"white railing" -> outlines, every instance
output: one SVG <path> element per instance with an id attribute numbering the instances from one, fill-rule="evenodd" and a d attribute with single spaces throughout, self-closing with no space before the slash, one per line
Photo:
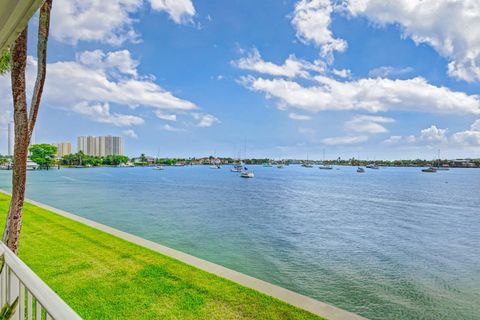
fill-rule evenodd
<path id="1" fill-rule="evenodd" d="M 3 267 L 0 273 L 0 310 L 6 306 L 12 306 L 17 302 L 10 319 L 15 320 L 47 320 L 51 319 L 60 320 L 76 320 L 81 318 L 21 260 L 6 246 L 0 241 L 0 257 L 4 262 Z"/>

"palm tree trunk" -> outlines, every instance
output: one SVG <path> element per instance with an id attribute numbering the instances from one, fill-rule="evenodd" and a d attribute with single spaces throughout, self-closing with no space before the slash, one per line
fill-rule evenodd
<path id="1" fill-rule="evenodd" d="M 25 72 L 27 56 L 27 39 L 28 29 L 27 28 L 19 35 L 12 48 L 12 62 L 11 71 L 12 91 L 14 110 L 15 142 L 14 151 L 14 162 L 12 178 L 12 196 L 4 232 L 3 237 L 3 241 L 13 252 L 17 253 L 22 219 L 22 211 L 25 193 L 26 173 L 26 165 L 28 153 L 29 138 L 28 119 L 27 102 L 26 97 Z"/>
<path id="2" fill-rule="evenodd" d="M 14 157 L 14 164 L 12 178 L 12 196 L 2 240 L 14 253 L 18 253 L 20 234 L 22 222 L 22 213 L 25 195 L 26 179 L 26 165 L 28 154 L 28 149 L 35 124 L 41 100 L 46 74 L 46 58 L 52 0 L 46 0 L 40 10 L 37 46 L 38 63 L 37 64 L 37 74 L 30 109 L 30 113 L 27 108 L 25 72 L 27 57 L 27 48 L 28 26 L 19 36 L 12 47 L 11 64 L 11 76 L 14 111 L 15 138 Z"/>

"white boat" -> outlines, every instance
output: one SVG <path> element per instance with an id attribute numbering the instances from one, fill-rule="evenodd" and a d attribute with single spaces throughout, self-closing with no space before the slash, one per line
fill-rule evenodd
<path id="1" fill-rule="evenodd" d="M 322 163 L 319 167 L 319 169 L 328 170 L 334 169 L 332 168 L 334 167 L 330 165 L 326 165 L 325 162 L 325 150 L 323 150 L 323 159 Z"/>
<path id="2" fill-rule="evenodd" d="M 430 168 L 425 168 L 421 170 L 422 172 L 429 173 L 436 173 L 437 171 L 438 170 L 434 167 L 428 167 Z"/>
<path id="3" fill-rule="evenodd" d="M 357 173 L 364 173 L 365 171 L 365 169 L 361 167 L 358 167 L 357 169 Z"/>
<path id="4" fill-rule="evenodd" d="M 26 167 L 27 170 L 37 170 L 39 166 L 38 165 L 38 164 L 30 160 L 27 160 Z"/>
<path id="5" fill-rule="evenodd" d="M 379 169 L 379 166 L 374 163 L 370 163 L 372 164 L 368 164 L 366 167 L 366 168 L 373 169 Z"/>
<path id="6" fill-rule="evenodd" d="M 234 168 L 231 168 L 231 172 L 235 172 L 240 173 L 242 171 L 243 167 L 243 165 L 241 164 L 236 164 L 232 167 Z"/>
<path id="7" fill-rule="evenodd" d="M 249 171 L 247 167 L 243 167 L 241 172 L 240 173 L 240 177 L 245 178 L 254 178 L 254 173 L 253 171 Z"/>
<path id="8" fill-rule="evenodd" d="M 313 164 L 311 164 L 308 157 L 308 152 L 307 154 L 307 160 L 303 162 L 301 166 L 307 168 L 313 168 Z"/>
<path id="9" fill-rule="evenodd" d="M 240 177 L 245 178 L 254 178 L 254 172 L 252 171 L 244 171 L 240 173 Z"/>
<path id="10" fill-rule="evenodd" d="M 164 170 L 164 167 L 160 165 L 158 165 L 154 167 L 154 170 Z"/>
<path id="11" fill-rule="evenodd" d="M 323 164 L 319 166 L 319 169 L 329 170 L 333 169 L 333 166 L 329 165 L 328 165 Z"/>
<path id="12" fill-rule="evenodd" d="M 221 166 L 219 165 L 212 165 L 210 166 L 209 167 L 209 168 L 214 169 L 221 169 Z"/>

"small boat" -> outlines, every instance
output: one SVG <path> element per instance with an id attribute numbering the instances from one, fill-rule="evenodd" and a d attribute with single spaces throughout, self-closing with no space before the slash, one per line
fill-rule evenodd
<path id="1" fill-rule="evenodd" d="M 319 169 L 328 170 L 334 169 L 333 168 L 333 166 L 329 165 L 327 165 L 323 164 L 319 166 Z"/>
<path id="2" fill-rule="evenodd" d="M 38 164 L 30 160 L 27 160 L 26 166 L 26 170 L 37 170 L 39 166 L 38 165 Z"/>
<path id="3" fill-rule="evenodd" d="M 313 168 L 313 166 L 310 162 L 309 160 L 308 153 L 307 154 L 307 160 L 303 162 L 301 166 L 307 168 Z"/>
<path id="4" fill-rule="evenodd" d="M 284 165 L 283 164 L 279 164 L 278 163 L 277 168 L 281 168 L 279 169 L 284 168 Z"/>
<path id="5" fill-rule="evenodd" d="M 213 169 L 221 169 L 221 166 L 217 164 L 215 165 L 211 165 L 210 168 Z"/>
<path id="6" fill-rule="evenodd" d="M 244 167 L 240 174 L 240 177 L 245 178 L 254 178 L 254 172 L 252 171 L 248 171 L 247 167 Z"/>
<path id="7" fill-rule="evenodd" d="M 425 168 L 421 170 L 422 172 L 429 173 L 436 173 L 437 171 L 438 170 L 434 167 L 428 167 L 430 168 Z"/>
<path id="8" fill-rule="evenodd" d="M 302 163 L 302 165 L 300 166 L 308 168 L 313 168 L 313 165 L 309 163 Z"/>
<path id="9" fill-rule="evenodd" d="M 251 171 L 245 171 L 247 172 L 242 172 L 240 175 L 240 177 L 245 178 L 254 178 L 254 173 Z"/>
<path id="10" fill-rule="evenodd" d="M 328 170 L 334 169 L 332 168 L 334 167 L 330 165 L 326 165 L 325 162 L 325 148 L 323 151 L 323 159 L 322 163 L 319 167 L 319 169 Z"/>
<path id="11" fill-rule="evenodd" d="M 357 169 L 357 173 L 364 173 L 365 171 L 365 169 L 361 167 L 358 167 Z"/>
<path id="12" fill-rule="evenodd" d="M 374 169 L 378 170 L 379 168 L 379 166 L 377 164 L 373 163 L 369 164 L 365 167 L 370 169 Z"/>
<path id="13" fill-rule="evenodd" d="M 154 167 L 154 170 L 164 170 L 164 167 L 160 165 L 158 165 Z"/>
<path id="14" fill-rule="evenodd" d="M 231 168 L 231 172 L 235 172 L 239 173 L 242 172 L 243 166 L 242 164 L 236 164 L 232 167 L 234 168 Z"/>

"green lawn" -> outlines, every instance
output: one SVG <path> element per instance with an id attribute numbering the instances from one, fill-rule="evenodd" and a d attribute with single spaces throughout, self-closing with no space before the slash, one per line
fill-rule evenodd
<path id="1" fill-rule="evenodd" d="M 27 203 L 24 209 L 24 216 L 19 256 L 81 316 L 86 319 L 292 319 L 320 319 L 318 317 L 273 298 L 152 251 Z M 9 197 L 0 193 L 0 216 L 2 229 L 9 203 Z"/>

